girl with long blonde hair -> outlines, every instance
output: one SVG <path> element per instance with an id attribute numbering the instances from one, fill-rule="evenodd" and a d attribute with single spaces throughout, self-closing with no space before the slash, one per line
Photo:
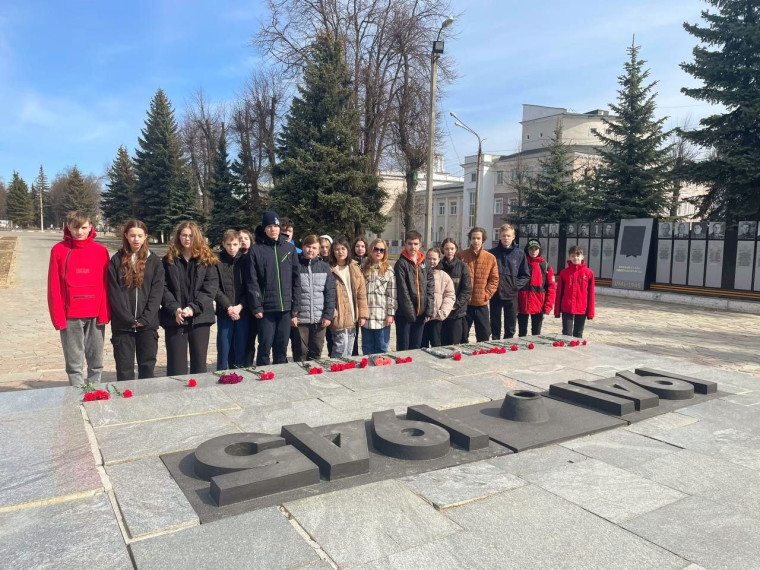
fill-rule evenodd
<path id="1" fill-rule="evenodd" d="M 387 352 L 390 338 L 390 329 L 394 319 L 396 308 L 396 284 L 394 272 L 388 263 L 388 245 L 383 239 L 377 238 L 370 243 L 368 254 L 363 266 L 362 271 L 365 279 L 369 316 L 362 328 L 362 353 L 366 355 Z"/>

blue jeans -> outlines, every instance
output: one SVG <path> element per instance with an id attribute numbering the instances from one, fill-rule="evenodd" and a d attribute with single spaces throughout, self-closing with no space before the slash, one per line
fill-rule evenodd
<path id="1" fill-rule="evenodd" d="M 230 368 L 229 355 L 232 348 L 234 361 L 231 368 L 241 368 L 245 366 L 245 358 L 251 317 L 246 310 L 240 312 L 240 319 L 234 322 L 230 317 L 220 316 L 217 321 L 217 370 L 226 370 Z"/>
<path id="2" fill-rule="evenodd" d="M 389 344 L 391 328 L 389 325 L 380 329 L 369 329 L 362 327 L 362 332 L 361 336 L 362 344 L 362 354 L 367 355 L 378 354 L 387 352 Z"/>

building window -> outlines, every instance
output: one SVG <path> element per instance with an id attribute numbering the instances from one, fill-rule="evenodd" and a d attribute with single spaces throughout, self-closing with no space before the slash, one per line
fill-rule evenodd
<path id="1" fill-rule="evenodd" d="M 456 201 L 452 201 L 451 203 L 450 201 L 449 214 L 452 215 L 456 215 L 457 213 L 457 203 Z"/>
<path id="2" fill-rule="evenodd" d="M 441 216 L 445 215 L 445 203 L 446 202 L 440 201 L 438 205 L 439 213 Z"/>
<path id="3" fill-rule="evenodd" d="M 498 198 L 494 200 L 494 204 L 493 213 L 497 215 L 499 215 L 503 214 L 503 200 L 502 198 Z"/>
<path id="4" fill-rule="evenodd" d="M 516 198 L 512 198 L 508 200 L 507 213 L 511 214 L 514 213 L 517 205 L 517 200 Z"/>
<path id="5" fill-rule="evenodd" d="M 543 134 L 541 131 L 540 136 L 540 138 L 543 138 Z"/>
<path id="6" fill-rule="evenodd" d="M 499 185 L 503 185 L 504 183 L 504 171 L 497 171 L 497 184 Z"/>
<path id="7" fill-rule="evenodd" d="M 517 171 L 516 169 L 512 169 L 511 171 L 510 169 L 510 181 L 514 183 L 517 177 Z"/>
<path id="8" fill-rule="evenodd" d="M 474 227 L 475 223 L 475 192 L 469 192 L 469 226 L 470 228 Z"/>
<path id="9" fill-rule="evenodd" d="M 527 177 L 532 177 L 534 174 L 534 168 L 531 166 L 526 169 L 526 173 Z"/>
<path id="10" fill-rule="evenodd" d="M 475 173 L 471 173 L 470 180 L 471 178 L 471 182 L 476 182 L 477 176 L 477 174 Z"/>

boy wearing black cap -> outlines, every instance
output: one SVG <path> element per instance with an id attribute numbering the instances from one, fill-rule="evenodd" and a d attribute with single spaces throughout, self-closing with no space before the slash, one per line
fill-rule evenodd
<path id="1" fill-rule="evenodd" d="M 553 307 L 556 288 L 553 271 L 541 255 L 541 245 L 538 239 L 529 239 L 525 249 L 526 258 L 531 272 L 530 280 L 518 293 L 518 319 L 519 337 L 527 336 L 528 322 L 530 318 L 532 335 L 540 335 L 544 316 L 551 313 Z"/>
<path id="2" fill-rule="evenodd" d="M 287 363 L 287 346 L 290 335 L 291 326 L 297 326 L 298 302 L 300 295 L 299 262 L 294 245 L 288 242 L 280 232 L 280 219 L 274 211 L 268 211 L 263 213 L 261 226 L 256 228 L 256 242 L 249 250 L 246 273 L 248 306 L 258 321 L 258 331 L 259 343 L 256 360 L 258 366 L 270 365 L 270 351 L 273 351 L 274 364 Z"/>

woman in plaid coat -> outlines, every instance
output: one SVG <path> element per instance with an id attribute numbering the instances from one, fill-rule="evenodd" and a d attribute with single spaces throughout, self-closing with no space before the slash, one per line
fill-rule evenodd
<path id="1" fill-rule="evenodd" d="M 362 353 L 366 355 L 387 352 L 390 338 L 390 327 L 393 322 L 397 305 L 395 273 L 388 263 L 388 248 L 386 242 L 381 239 L 376 239 L 371 242 L 369 249 L 369 254 L 362 267 L 362 272 L 365 278 L 368 305 L 369 309 L 369 317 L 362 328 Z"/>

